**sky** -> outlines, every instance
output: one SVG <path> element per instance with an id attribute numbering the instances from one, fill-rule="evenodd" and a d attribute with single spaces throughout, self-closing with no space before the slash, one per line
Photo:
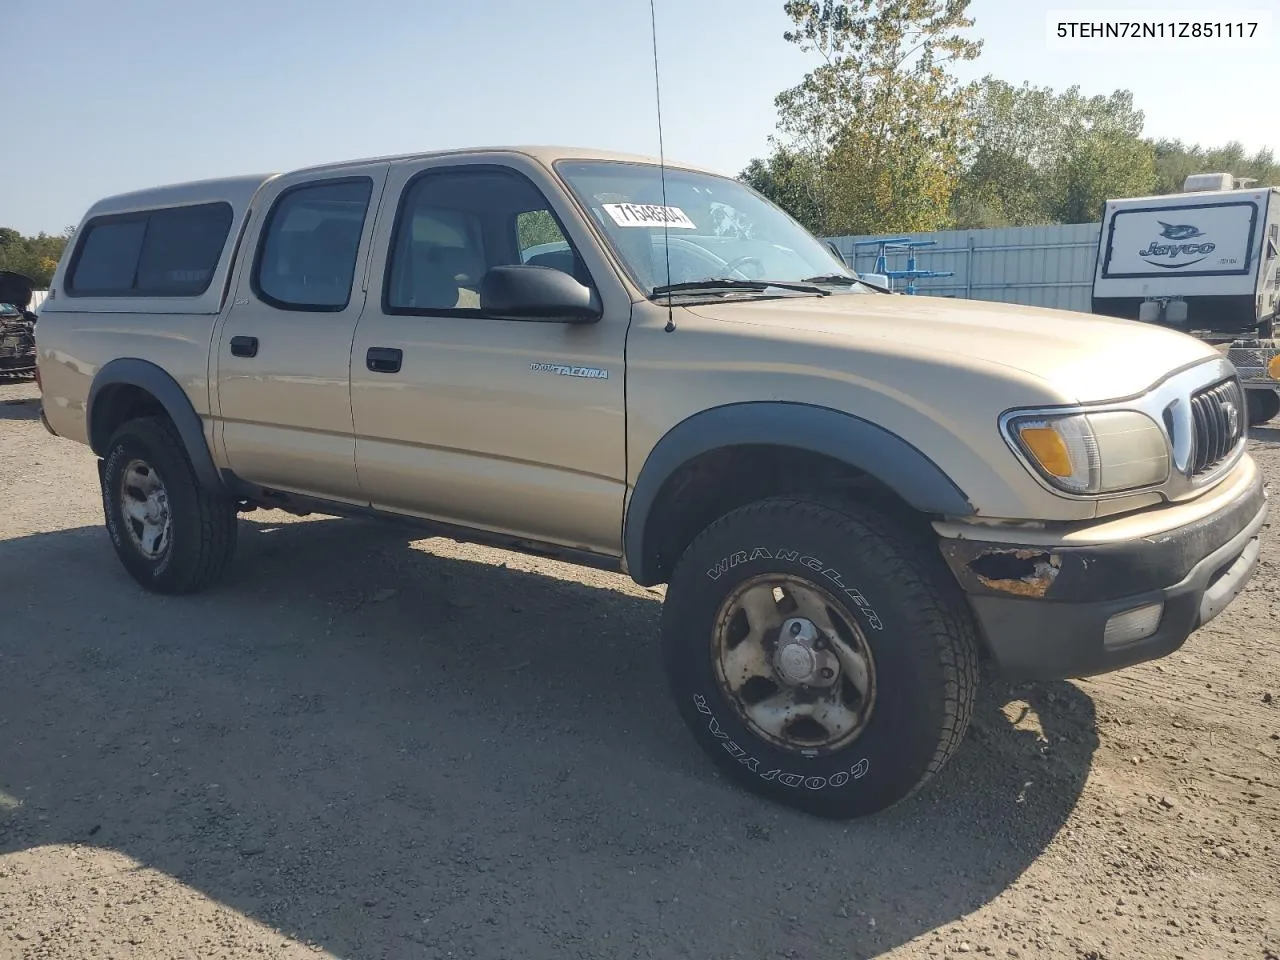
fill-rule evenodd
<path id="1" fill-rule="evenodd" d="M 19 39 L 5 54 L 0 106 L 12 125 L 0 152 L 0 223 L 30 234 L 76 224 L 95 200 L 118 192 L 206 177 L 277 171 L 330 161 L 438 148 L 523 143 L 565 144 L 658 155 L 658 135 L 649 0 L 177 0 L 0 0 L 0 37 Z M 1078 83 L 1088 95 L 1127 87 L 1147 116 L 1147 134 L 1210 144 L 1238 140 L 1251 150 L 1280 144 L 1280 120 L 1275 93 L 1280 43 L 1195 44 L 1087 54 L 1047 40 L 1048 11 L 1106 8 L 1106 0 L 971 0 L 974 34 L 985 41 L 982 57 L 962 67 L 965 80 L 987 75 L 1061 89 Z M 734 175 L 754 156 L 763 155 L 776 122 L 773 97 L 801 80 L 814 61 L 781 38 L 788 24 L 781 0 L 655 0 L 665 155 Z M 1112 10 L 1145 10 L 1167 19 L 1190 10 L 1220 20 L 1241 10 L 1269 8 L 1274 0 L 1239 0 L 1226 7 L 1193 0 L 1121 0 Z"/>

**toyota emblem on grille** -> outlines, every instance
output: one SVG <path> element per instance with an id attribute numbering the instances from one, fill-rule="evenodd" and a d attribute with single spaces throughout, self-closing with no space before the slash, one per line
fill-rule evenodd
<path id="1" fill-rule="evenodd" d="M 1224 401 L 1219 404 L 1227 424 L 1229 436 L 1234 438 L 1238 435 L 1240 424 L 1240 417 L 1238 409 L 1234 403 L 1228 401 Z"/>

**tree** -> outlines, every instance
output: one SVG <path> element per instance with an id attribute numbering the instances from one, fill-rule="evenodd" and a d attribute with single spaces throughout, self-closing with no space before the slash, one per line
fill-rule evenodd
<path id="1" fill-rule="evenodd" d="M 1060 93 L 1026 84 L 1019 87 L 987 76 L 969 114 L 973 135 L 964 152 L 965 172 L 952 204 L 957 226 L 986 227 L 1093 221 L 1107 198 L 1147 193 L 1155 186 L 1154 155 L 1150 144 L 1142 139 L 1143 113 L 1135 108 L 1131 92 L 1122 90 L 1106 96 L 1085 97 L 1076 85 Z"/>
<path id="2" fill-rule="evenodd" d="M 1062 95 L 1055 106 L 1057 128 L 1061 133 L 1062 152 L 1051 180 L 1052 212 L 1055 221 L 1069 223 L 1091 222 L 1100 218 L 1106 199 L 1114 197 L 1138 196 L 1152 192 L 1155 186 L 1154 153 L 1150 144 L 1141 138 L 1145 119 L 1143 113 L 1135 108 L 1132 93 L 1126 90 L 1116 91 L 1108 96 L 1082 97 L 1078 86 L 1073 86 Z"/>
<path id="3" fill-rule="evenodd" d="M 819 234 L 925 230 L 946 225 L 950 200 L 961 170 L 959 156 L 966 129 L 966 107 L 976 88 L 962 86 L 949 71 L 949 63 L 978 57 L 982 44 L 963 35 L 974 23 L 966 16 L 969 0 L 789 0 L 783 7 L 793 26 L 783 37 L 822 61 L 796 86 L 777 96 L 780 137 L 772 142 L 772 156 L 749 166 L 743 177 L 779 191 L 771 195 Z"/>
<path id="4" fill-rule="evenodd" d="M 38 288 L 48 287 L 64 248 L 74 230 L 70 227 L 61 235 L 50 235 L 42 232 L 33 237 L 27 237 L 12 228 L 0 227 L 0 270 L 15 272 L 30 277 Z"/>
<path id="5" fill-rule="evenodd" d="M 1072 142 L 1055 178 L 1051 212 L 1055 221 L 1063 223 L 1087 223 L 1101 219 L 1103 208 L 1108 198 L 1139 196 L 1151 193 L 1155 180 L 1153 151 L 1147 142 L 1115 133 L 1092 132 Z"/>
<path id="6" fill-rule="evenodd" d="M 1155 192 L 1161 194 L 1180 192 L 1187 176 L 1196 173 L 1227 172 L 1235 176 L 1256 180 L 1256 186 L 1280 186 L 1280 164 L 1270 149 L 1262 149 L 1251 156 L 1247 155 L 1242 145 L 1234 141 L 1218 148 L 1206 148 L 1199 145 L 1184 145 L 1181 141 L 1162 139 L 1154 143 L 1156 179 Z"/>
<path id="7" fill-rule="evenodd" d="M 0 270 L 8 270 L 30 277 L 38 288 L 47 286 L 54 277 L 54 273 L 67 242 L 68 236 L 52 236 L 46 233 L 39 233 L 34 237 L 25 237 L 13 228 L 0 227 Z"/>
<path id="8" fill-rule="evenodd" d="M 810 157 L 787 147 L 775 144 L 774 152 L 765 160 L 753 159 L 739 176 L 740 179 L 783 208 L 810 231 L 820 235 L 825 234 L 821 202 L 818 192 L 820 173 Z"/>
<path id="9" fill-rule="evenodd" d="M 965 170 L 953 199 L 953 209 L 958 225 L 991 227 L 1041 223 L 1049 221 L 1045 201 L 1046 185 L 1041 170 L 1049 164 L 1053 151 L 1048 133 L 1053 115 L 1053 92 L 1047 88 L 1033 88 L 1025 83 L 1020 89 L 989 77 L 983 81 L 969 111 L 971 138 L 962 153 Z"/>
<path id="10" fill-rule="evenodd" d="M 563 242 L 565 238 L 554 216 L 547 210 L 533 210 L 521 214 L 517 219 L 517 227 L 518 239 L 521 250 L 525 251 L 534 246 L 557 242 Z"/>

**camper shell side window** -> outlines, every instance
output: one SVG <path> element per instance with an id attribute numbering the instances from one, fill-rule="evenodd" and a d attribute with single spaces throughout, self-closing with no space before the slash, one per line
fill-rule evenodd
<path id="1" fill-rule="evenodd" d="M 209 289 L 234 219 L 232 205 L 221 201 L 100 216 L 89 220 L 79 234 L 64 286 L 68 297 L 199 297 Z"/>

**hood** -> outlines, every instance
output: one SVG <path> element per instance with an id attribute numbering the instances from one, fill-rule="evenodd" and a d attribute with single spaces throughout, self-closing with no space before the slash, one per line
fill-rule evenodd
<path id="1" fill-rule="evenodd" d="M 774 328 L 769 335 L 787 340 L 789 330 L 830 336 L 848 351 L 862 348 L 879 357 L 889 352 L 903 356 L 960 356 L 1012 368 L 1047 382 L 1068 401 L 1091 402 L 1118 399 L 1143 392 L 1174 371 L 1223 354 L 1188 335 L 1142 323 L 1074 312 L 992 302 L 903 295 L 838 294 L 825 297 L 801 297 L 695 305 L 689 310 L 709 319 Z"/>
<path id="2" fill-rule="evenodd" d="M 10 303 L 22 310 L 27 310 L 33 298 L 34 281 L 24 275 L 7 271 L 0 271 L 0 303 Z"/>

